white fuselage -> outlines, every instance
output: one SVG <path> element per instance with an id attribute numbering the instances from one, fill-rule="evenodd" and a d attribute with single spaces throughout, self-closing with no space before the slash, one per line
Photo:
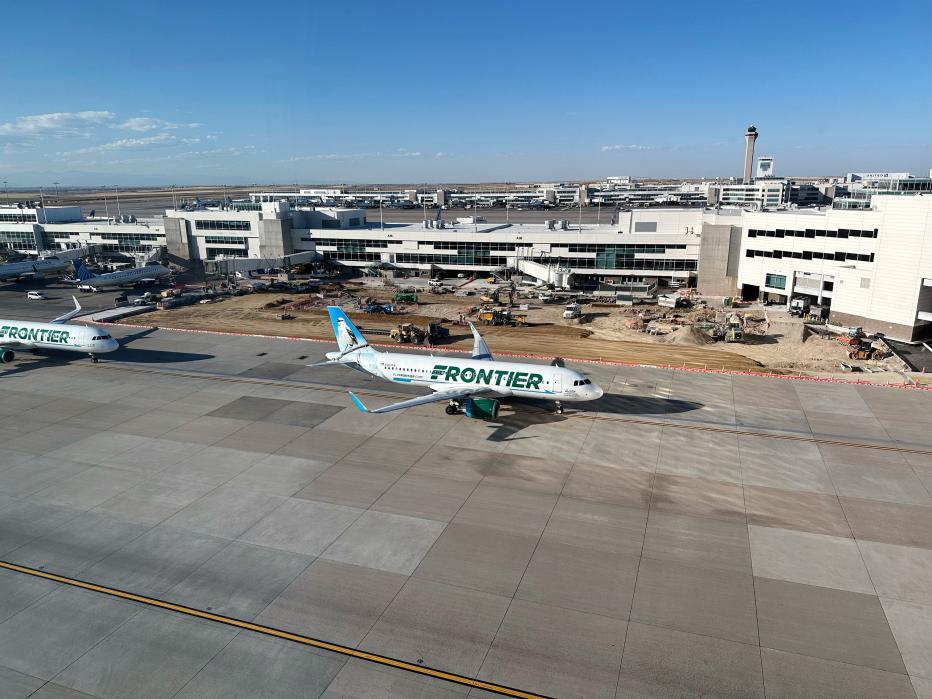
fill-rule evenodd
<path id="1" fill-rule="evenodd" d="M 30 276 L 41 276 L 62 272 L 69 265 L 68 261 L 57 258 L 48 258 L 37 260 L 4 264 L 0 265 L 0 280 L 13 279 Z"/>
<path id="2" fill-rule="evenodd" d="M 149 265 L 143 267 L 98 275 L 81 282 L 77 287 L 82 290 L 95 291 L 100 288 L 133 284 L 146 280 L 155 280 L 171 274 L 171 270 L 160 265 Z"/>
<path id="3" fill-rule="evenodd" d="M 473 386 L 488 389 L 499 395 L 543 399 L 565 402 L 596 400 L 602 396 L 602 389 L 577 372 L 564 367 L 494 360 L 480 360 L 452 357 L 441 357 L 409 353 L 373 352 L 360 352 L 357 361 L 360 367 L 369 373 L 394 382 L 428 387 L 435 391 Z M 334 358 L 340 353 L 328 353 L 327 357 Z"/>
<path id="4" fill-rule="evenodd" d="M 120 344 L 103 329 L 90 325 L 38 322 L 18 320 L 0 320 L 0 349 L 54 349 L 87 353 L 94 355 L 115 351 Z"/>

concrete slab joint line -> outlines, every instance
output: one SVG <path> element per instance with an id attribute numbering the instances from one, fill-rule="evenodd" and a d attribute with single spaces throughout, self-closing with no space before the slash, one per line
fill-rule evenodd
<path id="1" fill-rule="evenodd" d="M 766 438 L 778 440 L 867 449 L 882 451 L 932 456 L 932 450 L 915 449 L 890 445 L 860 443 L 814 437 L 780 434 L 694 424 L 685 424 L 638 418 L 627 418 L 581 413 L 571 413 L 567 419 L 583 419 L 595 421 L 655 426 L 676 429 Z M 233 383 L 250 383 L 273 386 L 302 387 L 312 390 L 340 393 L 344 392 L 345 388 L 312 383 L 294 383 L 244 377 L 234 377 L 154 369 L 150 368 L 142 369 L 115 365 L 93 364 L 82 367 L 92 369 L 113 369 L 138 373 L 148 373 Z M 357 389 L 357 393 L 365 396 L 395 398 L 403 394 Z M 536 409 L 515 411 L 525 413 L 534 413 L 545 412 Z"/>
<path id="2" fill-rule="evenodd" d="M 854 380 L 826 377 L 777 374 L 761 371 L 720 370 L 677 365 L 649 364 L 568 357 L 567 360 L 609 366 L 622 366 L 641 367 L 698 373 L 725 375 L 752 376 L 821 383 L 833 383 L 882 388 L 890 388 L 920 390 L 932 390 L 932 386 L 913 384 L 876 384 Z M 273 336 L 245 333 L 236 333 L 212 330 L 201 330 L 163 326 L 145 326 L 97 321 L 98 325 L 110 325 L 135 329 L 160 329 L 180 332 L 274 339 L 323 343 L 332 343 L 333 340 L 287 336 Z M 497 352 L 495 356 L 544 359 L 552 359 L 549 355 L 526 354 Z M 429 347 L 409 346 L 406 351 L 419 351 L 432 352 L 435 348 Z M 468 354 L 469 350 L 443 348 L 444 352 Z M 375 346 L 397 349 L 397 344 L 370 343 Z"/>
<path id="3" fill-rule="evenodd" d="M 76 579 L 0 560 L 0 568 L 70 586 L 178 613 L 243 629 L 374 663 L 408 671 L 416 674 L 446 681 L 458 685 L 486 691 L 503 696 L 525 699 L 549 699 L 544 695 L 530 692 L 428 667 L 346 646 L 230 617 L 212 613 L 174 603 Z"/>

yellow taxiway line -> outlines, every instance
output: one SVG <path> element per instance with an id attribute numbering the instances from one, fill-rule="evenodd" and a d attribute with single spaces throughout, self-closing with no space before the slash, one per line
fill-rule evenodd
<path id="1" fill-rule="evenodd" d="M 251 631 L 377 664 L 396 668 L 463 686 L 480 689 L 504 696 L 525 699 L 547 699 L 546 696 L 433 668 L 287 631 L 235 618 L 209 612 L 179 604 L 73 578 L 5 561 L 0 561 L 0 568 L 150 606 Z"/>

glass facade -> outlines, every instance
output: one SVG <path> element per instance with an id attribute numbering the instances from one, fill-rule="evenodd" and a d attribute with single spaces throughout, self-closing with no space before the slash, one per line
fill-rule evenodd
<path id="1" fill-rule="evenodd" d="M 38 217 L 34 214 L 23 214 L 19 213 L 15 214 L 0 213 L 0 222 L 36 222 Z"/>
<path id="2" fill-rule="evenodd" d="M 251 223 L 247 220 L 195 220 L 195 228 L 198 230 L 238 231 L 247 231 L 251 230 Z"/>
<path id="3" fill-rule="evenodd" d="M 205 236 L 204 240 L 207 245 L 213 244 L 218 245 L 240 245 L 245 246 L 247 243 L 245 237 L 225 236 Z"/>
<path id="4" fill-rule="evenodd" d="M 38 250 L 35 234 L 30 231 L 4 231 L 0 230 L 0 246 L 20 250 Z"/>
<path id="5" fill-rule="evenodd" d="M 207 259 L 213 259 L 218 256 L 235 257 L 247 257 L 247 251 L 242 249 L 230 248 L 219 248 L 207 247 L 206 249 Z"/>

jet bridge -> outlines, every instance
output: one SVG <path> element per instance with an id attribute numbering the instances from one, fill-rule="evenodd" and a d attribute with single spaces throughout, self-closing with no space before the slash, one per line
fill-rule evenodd
<path id="1" fill-rule="evenodd" d="M 237 272 L 249 272 L 262 269 L 285 268 L 322 259 L 322 255 L 315 251 L 308 251 L 283 256 L 260 258 L 241 258 L 237 257 L 213 259 L 204 261 L 206 274 L 231 275 Z"/>

